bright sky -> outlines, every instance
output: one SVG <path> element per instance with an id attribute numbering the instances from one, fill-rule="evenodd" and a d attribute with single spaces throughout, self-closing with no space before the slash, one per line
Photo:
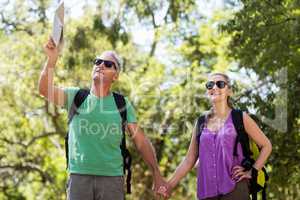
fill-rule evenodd
<path id="1" fill-rule="evenodd" d="M 141 46 L 145 46 L 149 45 L 149 40 L 150 42 L 153 38 L 153 32 L 148 29 L 146 29 L 146 27 L 139 24 L 137 24 L 131 28 L 131 32 L 133 36 L 133 40 L 137 45 Z M 80 17 L 83 13 L 83 7 L 87 4 L 91 5 L 95 5 L 95 0 L 75 0 L 73 1 L 69 0 L 65 0 L 65 8 L 66 12 L 70 14 L 70 16 L 75 18 Z M 197 1 L 199 13 L 203 14 L 203 15 L 208 17 L 212 16 L 212 15 L 215 10 L 219 10 L 223 8 L 224 8 L 224 0 L 199 0 Z M 54 8 L 56 4 L 60 1 L 58 0 L 54 0 L 51 7 L 48 11 L 49 20 L 50 19 L 52 19 Z M 0 0 L 0 2 L 3 1 L 5 0 Z M 162 15 L 164 14 L 162 11 Z"/>

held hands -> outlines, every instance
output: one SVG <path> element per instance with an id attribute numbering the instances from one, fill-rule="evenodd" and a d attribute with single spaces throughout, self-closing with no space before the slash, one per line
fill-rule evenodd
<path id="1" fill-rule="evenodd" d="M 173 188 L 171 186 L 169 182 L 168 181 L 167 185 L 163 186 L 160 186 L 157 192 L 157 194 L 164 198 L 165 199 L 169 199 L 171 197 L 171 193 Z"/>
<path id="2" fill-rule="evenodd" d="M 155 195 L 155 199 L 161 199 L 161 198 L 165 199 L 169 199 L 171 195 L 171 192 L 172 188 L 170 183 L 166 181 L 165 180 L 160 174 L 155 176 L 154 177 L 154 181 L 153 190 Z"/>
<path id="3" fill-rule="evenodd" d="M 158 188 L 159 189 L 155 191 L 157 196 L 159 196 L 161 198 L 165 199 L 165 200 L 170 198 L 171 196 L 172 191 L 176 185 L 173 180 L 173 182 L 172 183 L 172 179 L 170 180 L 163 185 L 162 185 Z"/>
<path id="4" fill-rule="evenodd" d="M 152 189 L 154 193 L 155 197 L 155 199 L 160 199 L 159 193 L 158 192 L 161 187 L 163 188 L 164 187 L 168 184 L 167 183 L 164 179 L 160 174 L 158 174 L 154 176 L 153 180 L 154 180 L 153 184 L 153 188 Z"/>

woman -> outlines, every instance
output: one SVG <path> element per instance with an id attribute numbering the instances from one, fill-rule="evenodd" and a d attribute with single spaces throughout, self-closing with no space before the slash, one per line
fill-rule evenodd
<path id="1" fill-rule="evenodd" d="M 169 198 L 172 190 L 179 182 L 194 166 L 197 160 L 199 159 L 197 178 L 198 185 L 197 190 L 197 195 L 198 199 L 215 200 L 246 200 L 250 199 L 248 185 L 248 181 L 251 177 L 252 170 L 260 170 L 264 165 L 272 150 L 272 146 L 269 140 L 260 129 L 252 118 L 247 114 L 243 112 L 243 120 L 245 129 L 248 135 L 261 149 L 260 154 L 250 170 L 246 171 L 241 165 L 243 159 L 243 155 L 240 143 L 237 148 L 238 156 L 233 156 L 233 150 L 235 141 L 237 134 L 233 125 L 231 112 L 233 108 L 230 104 L 230 97 L 232 94 L 229 77 L 221 73 L 216 73 L 209 76 L 209 80 L 206 84 L 207 92 L 212 108 L 206 118 L 204 127 L 201 133 L 200 141 L 197 141 L 196 125 L 195 126 L 189 148 L 185 158 L 178 167 L 168 183 L 168 187 L 161 187 L 158 192 L 165 197 Z"/>

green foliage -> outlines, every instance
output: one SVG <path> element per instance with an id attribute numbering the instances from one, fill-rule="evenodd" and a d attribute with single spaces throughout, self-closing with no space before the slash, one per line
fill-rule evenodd
<path id="1" fill-rule="evenodd" d="M 247 105 L 251 104 L 256 110 L 271 119 L 275 117 L 281 113 L 276 113 L 276 108 L 281 107 L 285 107 L 281 112 L 287 111 L 287 116 L 280 119 L 288 123 L 286 131 L 281 131 L 275 130 L 269 127 L 265 127 L 265 131 L 271 139 L 273 143 L 273 156 L 271 160 L 272 166 L 271 183 L 272 197 L 276 197 L 280 199 L 295 199 L 299 198 L 297 193 L 299 185 L 299 165 L 297 161 L 299 158 L 299 118 L 300 104 L 296 99 L 300 99 L 300 90 L 299 86 L 300 80 L 300 50 L 300 23 L 299 0 L 294 0 L 278 1 L 274 0 L 270 1 L 251 1 L 246 0 L 242 2 L 242 9 L 235 13 L 233 18 L 224 25 L 221 29 L 233 35 L 230 47 L 230 55 L 239 61 L 239 65 L 249 70 L 254 71 L 265 84 L 262 86 L 268 88 L 263 96 L 261 87 L 254 89 L 246 99 Z M 275 85 L 279 90 L 274 90 L 270 85 Z M 286 97 L 281 91 L 286 91 Z"/>
<path id="2" fill-rule="evenodd" d="M 92 63 L 95 56 L 108 49 L 114 49 L 123 57 L 123 69 L 118 81 L 113 88 L 129 97 L 136 109 L 139 123 L 154 145 L 163 176 L 170 177 L 187 152 L 195 119 L 211 106 L 205 97 L 204 83 L 207 73 L 217 71 L 230 72 L 238 77 L 235 96 L 239 107 L 256 111 L 270 119 L 277 117 L 276 108 L 288 103 L 288 124 L 287 133 L 283 133 L 266 123 L 260 123 L 264 131 L 271 139 L 274 151 L 268 166 L 271 174 L 269 199 L 299 199 L 299 166 L 297 161 L 300 156 L 299 109 L 299 68 L 299 1 L 242 1 L 242 8 L 233 15 L 228 12 L 218 12 L 210 19 L 205 20 L 198 26 L 193 19 L 196 15 L 196 2 L 191 0 L 179 1 L 137 1 L 133 0 L 119 1 L 98 0 L 96 13 L 87 7 L 83 15 L 79 19 L 67 18 L 64 49 L 56 68 L 55 84 L 63 87 L 71 86 L 90 87 Z M 50 105 L 38 95 L 37 87 L 39 75 L 46 58 L 41 47 L 48 38 L 49 29 L 45 12 L 49 5 L 49 1 L 27 1 L 24 5 L 15 0 L 11 10 L 0 9 L 6 12 L 0 23 L 3 28 L 0 33 L 0 105 L 1 109 L 0 126 L 0 199 L 65 199 L 65 185 L 67 177 L 65 167 L 63 138 L 67 130 L 66 113 L 63 109 Z M 152 183 L 150 171 L 129 139 L 129 147 L 133 155 L 133 193 L 127 199 L 153 199 L 151 188 Z M 135 23 L 139 23 L 155 33 L 149 52 L 143 51 L 133 43 L 130 27 Z M 193 169 L 176 189 L 172 199 L 194 199 L 196 191 L 196 173 Z M 238 81 L 243 78 L 241 68 L 250 76 L 257 76 L 257 82 L 250 83 L 253 87 L 250 92 L 242 93 L 249 86 Z M 158 44 L 164 44 L 170 56 L 171 64 L 165 64 L 166 58 L 156 54 Z M 288 82 L 278 82 L 278 69 L 287 67 Z M 288 90 L 287 97 L 281 92 Z M 33 16 L 30 21 L 26 20 L 28 16 Z M 13 19 L 13 24 L 5 19 Z M 283 95 L 278 99 L 278 93 Z M 163 15 L 160 10 L 166 11 Z"/>

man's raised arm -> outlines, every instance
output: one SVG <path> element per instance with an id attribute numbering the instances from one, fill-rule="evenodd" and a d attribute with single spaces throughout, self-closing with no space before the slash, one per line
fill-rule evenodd
<path id="1" fill-rule="evenodd" d="M 47 60 L 40 75 L 39 84 L 39 94 L 46 98 L 49 101 L 55 104 L 55 105 L 62 106 L 64 105 L 66 100 L 66 96 L 63 90 L 63 89 L 54 86 L 53 80 L 53 76 L 55 67 L 58 57 L 59 53 L 52 39 L 50 37 L 47 43 L 44 47 L 44 51 L 47 56 Z"/>

